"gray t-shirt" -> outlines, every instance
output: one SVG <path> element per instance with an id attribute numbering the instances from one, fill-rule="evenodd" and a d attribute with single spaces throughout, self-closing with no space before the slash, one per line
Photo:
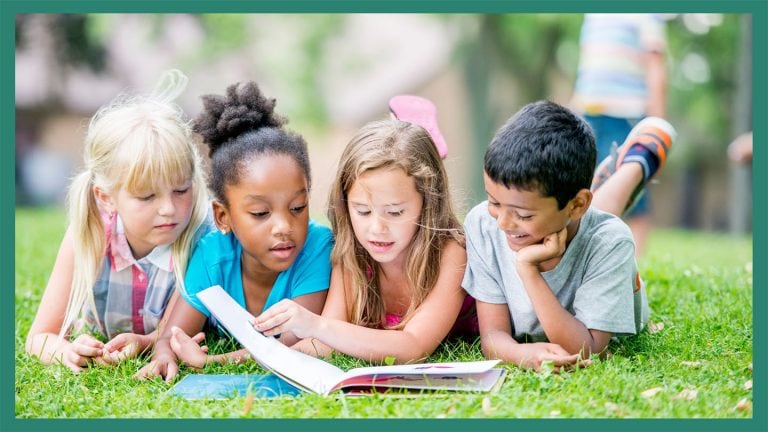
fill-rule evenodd
<path id="1" fill-rule="evenodd" d="M 635 249 L 632 235 L 627 225 L 614 215 L 591 208 L 583 216 L 577 233 L 567 247 L 564 256 L 555 268 L 541 274 L 561 304 L 588 328 L 623 335 L 637 334 L 647 321 L 649 313 L 644 285 L 639 277 L 634 256 Z M 513 336 L 516 340 L 534 342 L 548 340 L 515 268 L 515 252 L 509 248 L 504 234 L 488 211 L 488 205 L 486 200 L 472 209 L 465 219 L 468 262 L 462 286 L 471 295 L 481 302 L 509 305 Z"/>

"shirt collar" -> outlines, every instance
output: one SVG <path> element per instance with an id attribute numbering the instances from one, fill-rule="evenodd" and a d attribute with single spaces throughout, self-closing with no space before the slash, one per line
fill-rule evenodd
<path id="1" fill-rule="evenodd" d="M 108 247 L 112 260 L 114 271 L 120 271 L 130 266 L 139 264 L 135 259 L 125 236 L 123 223 L 121 218 L 116 213 L 108 225 L 112 228 L 108 234 Z M 147 256 L 140 260 L 145 261 L 150 263 L 158 268 L 169 272 L 173 271 L 171 244 L 156 246 Z"/>

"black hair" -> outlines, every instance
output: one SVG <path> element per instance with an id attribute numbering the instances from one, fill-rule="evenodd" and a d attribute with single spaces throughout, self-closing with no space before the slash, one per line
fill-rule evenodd
<path id="1" fill-rule="evenodd" d="M 243 84 L 238 83 L 227 87 L 226 96 L 216 95 L 202 95 L 203 109 L 193 123 L 193 130 L 201 135 L 210 150 L 211 166 L 211 174 L 209 178 L 209 188 L 216 199 L 226 205 L 225 186 L 239 183 L 244 168 L 256 157 L 264 155 L 286 155 L 292 157 L 302 169 L 309 185 L 311 181 L 311 175 L 307 145 L 302 136 L 283 128 L 287 120 L 273 112 L 277 100 L 264 97 L 256 83 L 251 81 Z"/>
<path id="2" fill-rule="evenodd" d="M 561 210 L 583 188 L 589 189 L 595 168 L 596 158 L 595 137 L 589 125 L 567 108 L 550 101 L 538 101 L 524 106 L 501 127 L 493 138 L 485 154 L 484 161 L 484 170 L 491 180 L 508 188 L 514 187 L 520 189 L 539 192 L 546 197 L 555 197 Z"/>

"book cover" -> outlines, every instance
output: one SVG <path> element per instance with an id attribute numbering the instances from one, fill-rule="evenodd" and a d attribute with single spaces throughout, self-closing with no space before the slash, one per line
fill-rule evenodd
<path id="1" fill-rule="evenodd" d="M 254 329 L 250 323 L 254 317 L 236 302 L 219 286 L 214 286 L 197 293 L 198 297 L 222 326 L 250 352 L 255 360 L 266 369 L 304 391 L 326 395 L 337 390 L 358 391 L 362 389 L 395 388 L 434 390 L 489 391 L 504 378 L 504 370 L 496 367 L 500 360 L 465 362 L 416 364 L 357 368 L 345 372 L 333 365 L 285 346 L 273 337 L 267 337 Z"/>
<path id="2" fill-rule="evenodd" d="M 241 396 L 246 396 L 249 392 L 260 398 L 283 396 L 296 396 L 302 391 L 273 374 L 263 375 L 244 374 L 228 375 L 204 374 L 191 374 L 186 376 L 171 388 L 168 392 L 173 395 L 193 400 L 202 399 L 226 399 Z"/>

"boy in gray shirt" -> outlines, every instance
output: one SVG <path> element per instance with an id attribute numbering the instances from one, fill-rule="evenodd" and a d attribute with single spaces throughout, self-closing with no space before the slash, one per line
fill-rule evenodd
<path id="1" fill-rule="evenodd" d="M 540 101 L 525 106 L 498 131 L 485 154 L 484 181 L 488 199 L 471 210 L 465 219 L 468 261 L 463 288 L 476 299 L 483 355 L 539 370 L 543 361 L 552 361 L 557 368 L 588 364 L 590 353 L 603 353 L 613 335 L 636 335 L 648 320 L 648 308 L 645 290 L 637 272 L 634 242 L 629 228 L 616 216 L 628 208 L 663 164 L 676 133 L 670 124 L 659 118 L 646 118 L 634 128 L 623 145 L 617 149 L 595 170 L 596 151 L 594 137 L 588 125 L 569 110 L 552 102 Z"/>

